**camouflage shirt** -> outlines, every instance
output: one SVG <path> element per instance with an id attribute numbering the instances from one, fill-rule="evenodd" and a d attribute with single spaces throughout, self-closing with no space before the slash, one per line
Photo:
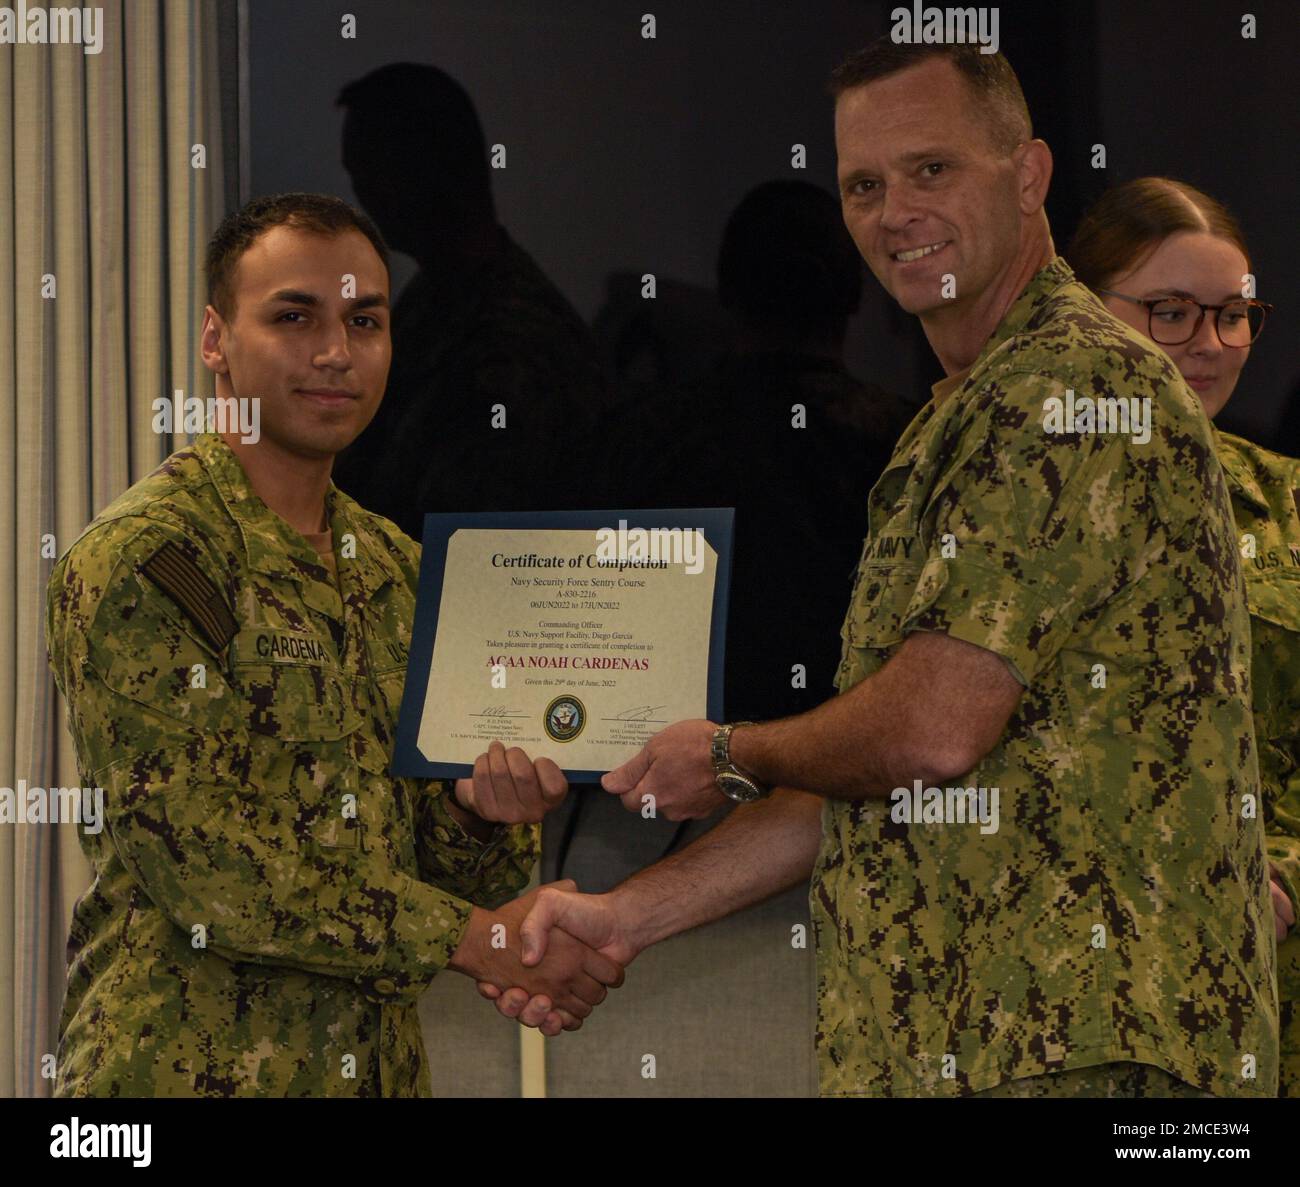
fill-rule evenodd
<path id="1" fill-rule="evenodd" d="M 907 429 L 870 497 L 869 531 L 846 621 L 838 688 L 844 691 L 880 669 L 907 633 L 938 630 L 999 654 L 1026 688 L 997 745 L 958 783 L 987 792 L 937 797 L 921 793 L 921 822 L 908 824 L 902 800 L 828 801 L 810 899 L 817 939 L 819 1083 L 824 1094 L 960 1095 L 1024 1077 L 1120 1060 L 1151 1064 L 1216 1094 L 1275 1095 L 1278 1051 L 1275 955 L 1250 704 L 1248 615 L 1226 490 L 1204 413 L 1166 356 L 1108 314 L 1059 257 L 1042 269 L 1012 306 L 966 375 L 950 377 Z M 1048 398 L 1149 398 L 1150 434 L 1049 432 Z M 974 800 L 988 824 L 960 823 Z"/>
<path id="2" fill-rule="evenodd" d="M 458 946 L 473 902 L 487 904 L 523 889 L 536 856 L 535 828 L 500 829 L 487 845 L 467 835 L 446 809 L 447 785 L 388 776 L 413 612 L 420 549 L 411 539 L 331 486 L 326 500 L 340 580 L 337 586 L 308 543 L 255 496 L 236 457 L 219 437 L 205 434 L 111 504 L 58 561 L 48 587 L 47 642 L 58 685 L 66 697 L 82 785 L 103 787 L 106 827 L 81 839 L 95 878 L 74 909 L 56 1081 L 58 1095 L 430 1095 L 416 1000 Z"/>
<path id="3" fill-rule="evenodd" d="M 1275 454 L 1243 439 L 1215 430 L 1216 448 L 1230 492 L 1251 618 L 1254 715 L 1267 837 L 1267 854 L 1300 919 L 1300 461 Z M 1278 949 L 1279 996 L 1290 1000 L 1300 997 L 1300 930 L 1297 926 Z"/>

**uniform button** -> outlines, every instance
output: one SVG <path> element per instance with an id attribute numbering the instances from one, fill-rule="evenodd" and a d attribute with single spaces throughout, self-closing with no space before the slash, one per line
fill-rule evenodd
<path id="1" fill-rule="evenodd" d="M 250 785 L 240 786 L 236 793 L 239 798 L 245 801 L 251 801 L 256 798 L 257 794 L 256 788 Z"/>
<path id="2" fill-rule="evenodd" d="M 385 978 L 379 978 L 374 983 L 374 990 L 381 995 L 386 996 L 390 996 L 396 994 L 396 985 L 391 979 Z"/>

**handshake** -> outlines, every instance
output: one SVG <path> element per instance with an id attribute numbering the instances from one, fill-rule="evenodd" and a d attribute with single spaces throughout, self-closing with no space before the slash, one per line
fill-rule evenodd
<path id="1" fill-rule="evenodd" d="M 623 984 L 625 967 L 644 946 L 616 912 L 615 896 L 578 894 L 576 883 L 567 880 L 544 885 L 492 911 L 476 907 L 449 967 L 474 978 L 482 995 L 494 1001 L 502 1014 L 553 1037 L 562 1030 L 576 1030 L 610 990 Z M 475 764 L 473 777 L 456 781 L 453 796 L 460 820 L 510 824 L 535 823 L 564 800 L 569 785 L 556 764 L 545 757 L 533 762 L 519 747 L 508 750 L 498 741 Z"/>

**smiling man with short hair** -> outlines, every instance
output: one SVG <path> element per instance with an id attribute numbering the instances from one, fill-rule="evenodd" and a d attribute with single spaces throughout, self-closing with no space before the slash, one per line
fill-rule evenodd
<path id="1" fill-rule="evenodd" d="M 107 507 L 56 564 L 48 586 L 47 643 L 59 688 L 65 695 L 83 783 L 105 788 L 107 828 L 82 840 L 96 878 L 74 909 L 55 1084 L 57 1095 L 429 1096 L 431 1088 L 415 1001 L 439 971 L 448 968 L 506 987 L 534 975 L 520 964 L 519 928 L 533 895 L 498 905 L 525 887 L 538 852 L 537 822 L 568 790 L 556 764 L 493 744 L 473 778 L 445 784 L 389 775 L 415 602 L 420 547 L 388 521 L 363 509 L 330 483 L 332 460 L 371 420 L 383 395 L 390 359 L 387 250 L 370 221 L 335 197 L 291 193 L 256 200 L 223 221 L 208 250 L 209 298 L 200 345 L 220 399 L 260 401 L 260 439 L 205 432 Z M 574 1028 L 622 977 L 618 964 L 565 936 L 555 962 L 534 971 L 548 1033 Z"/>
<path id="2" fill-rule="evenodd" d="M 624 963 L 653 942 L 739 909 L 808 878 L 817 947 L 820 1090 L 835 1095 L 1274 1096 L 1278 1058 L 1275 958 L 1250 704 L 1248 619 L 1228 500 L 1203 410 L 1168 358 L 1106 311 L 1055 253 L 1044 208 L 1052 156 L 1033 134 L 1011 66 L 972 47 L 897 45 L 882 39 L 846 62 L 833 77 L 840 191 L 846 226 L 877 279 L 921 324 L 947 375 L 903 435 L 869 499 L 870 526 L 844 625 L 838 696 L 806 714 L 762 724 L 691 721 L 671 725 L 603 783 L 634 811 L 650 798 L 670 820 L 705 816 L 732 798 L 749 801 L 693 845 L 599 896 L 544 890 L 525 928 L 526 949 L 539 954 L 562 927 Z M 1072 391 L 1094 398 L 1150 401 L 1152 434 L 1049 431 L 1045 404 Z M 498 996 L 499 1009 L 529 1019 L 540 1006 L 515 990 Z"/>

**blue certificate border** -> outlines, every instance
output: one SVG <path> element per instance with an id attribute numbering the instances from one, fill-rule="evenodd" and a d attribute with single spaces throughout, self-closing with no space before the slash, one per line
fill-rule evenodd
<path id="1" fill-rule="evenodd" d="M 699 528 L 717 556 L 709 647 L 706 703 L 710 720 L 722 721 L 726 628 L 731 576 L 734 510 L 730 508 L 689 508 L 548 512 L 427 513 L 425 518 L 416 610 L 394 752 L 390 773 L 399 777 L 456 778 L 472 774 L 470 764 L 427 761 L 416 746 L 426 696 L 444 580 L 448 546 L 451 536 L 460 529 L 571 529 L 595 531 L 616 526 L 625 519 L 629 528 Z M 599 782 L 602 771 L 565 769 L 566 777 L 572 782 Z"/>

